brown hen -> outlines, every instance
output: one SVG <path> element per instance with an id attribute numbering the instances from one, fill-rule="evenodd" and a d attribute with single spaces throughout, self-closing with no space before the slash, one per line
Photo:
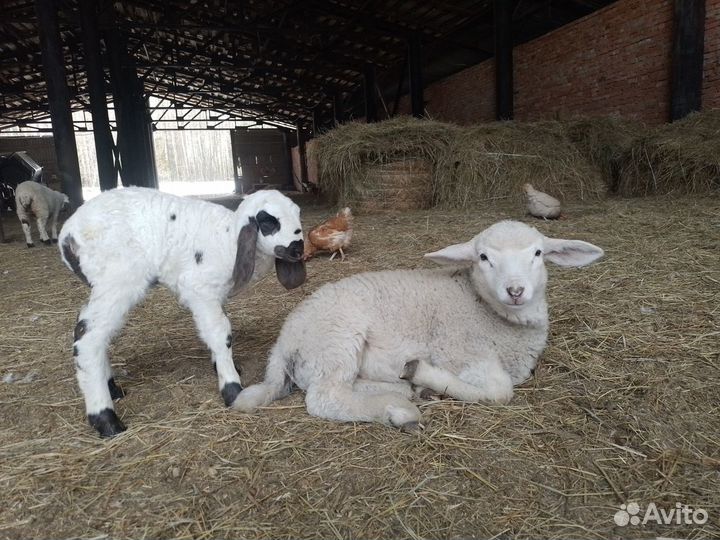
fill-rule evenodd
<path id="1" fill-rule="evenodd" d="M 339 251 L 342 260 L 346 259 L 342 248 L 349 247 L 353 232 L 353 216 L 349 207 L 345 207 L 336 214 L 336 216 L 315 227 L 309 231 L 307 241 L 305 242 L 304 261 L 314 256 L 317 251 L 327 251 L 332 252 L 331 261 Z"/>

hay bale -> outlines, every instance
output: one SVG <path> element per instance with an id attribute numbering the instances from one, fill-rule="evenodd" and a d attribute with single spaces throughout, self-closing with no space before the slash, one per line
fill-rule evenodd
<path id="1" fill-rule="evenodd" d="M 399 117 L 382 122 L 369 124 L 357 122 L 346 123 L 317 138 L 312 153 L 318 164 L 320 189 L 328 195 L 329 199 L 340 204 L 350 204 L 364 199 L 376 188 L 373 184 L 377 176 L 367 172 L 373 167 L 399 161 L 424 160 L 431 165 L 437 162 L 440 155 L 447 153 L 456 131 L 461 128 L 450 124 L 404 117 Z"/>
<path id="2" fill-rule="evenodd" d="M 626 196 L 638 196 L 673 193 L 704 194 L 720 192 L 720 109 L 706 112 L 692 114 L 682 120 L 654 128 L 644 136 L 638 138 L 621 158 L 621 169 L 617 192 Z"/>
<path id="3" fill-rule="evenodd" d="M 345 202 L 360 212 L 372 212 L 382 210 L 410 210 L 427 209 L 431 206 L 432 166 L 424 159 L 408 159 L 407 160 L 375 165 L 369 168 L 367 174 L 367 188 L 362 198 L 358 200 Z"/>

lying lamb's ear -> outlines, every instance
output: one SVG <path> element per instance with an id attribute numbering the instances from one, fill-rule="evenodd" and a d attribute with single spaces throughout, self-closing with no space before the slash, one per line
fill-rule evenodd
<path id="1" fill-rule="evenodd" d="M 279 282 L 287 289 L 293 289 L 303 284 L 306 278 L 306 270 L 304 261 L 290 262 L 277 258 L 275 259 L 276 273 Z"/>
<path id="2" fill-rule="evenodd" d="M 544 241 L 544 255 L 545 259 L 557 265 L 569 267 L 578 267 L 587 265 L 591 263 L 604 255 L 604 251 L 600 248 L 587 242 L 576 240 L 555 239 L 546 237 Z"/>
<path id="3" fill-rule="evenodd" d="M 456 264 L 473 262 L 477 260 L 477 251 L 473 240 L 465 243 L 452 245 L 435 252 L 425 254 L 424 257 L 439 264 Z"/>
<path id="4" fill-rule="evenodd" d="M 233 286 L 229 294 L 230 297 L 238 293 L 243 286 L 249 282 L 254 272 L 256 247 L 258 235 L 258 229 L 257 224 L 253 218 L 249 223 L 242 227 L 238 236 L 236 257 L 233 272 Z"/>

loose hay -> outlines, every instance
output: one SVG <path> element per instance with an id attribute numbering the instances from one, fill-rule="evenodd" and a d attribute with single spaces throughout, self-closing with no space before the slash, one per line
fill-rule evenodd
<path id="1" fill-rule="evenodd" d="M 644 136 L 639 138 L 624 154 L 621 165 L 621 173 L 618 188 L 619 194 L 633 196 L 655 194 L 680 193 L 711 193 L 720 191 L 720 110 L 712 110 L 707 112 L 691 114 L 682 120 L 652 129 Z"/>
<path id="2" fill-rule="evenodd" d="M 550 268 L 551 337 L 534 379 L 521 388 L 509 407 L 436 400 L 422 404 L 425 430 L 411 435 L 377 425 L 332 423 L 308 417 L 298 393 L 252 416 L 231 412 L 223 408 L 207 351 L 196 336 L 191 318 L 165 290 L 153 291 L 151 299 L 135 311 L 110 352 L 128 396 L 117 407 L 130 431 L 111 441 L 99 440 L 84 419 L 82 401 L 72 373 L 71 331 L 88 290 L 62 266 L 55 248 L 25 249 L 19 224 L 4 222 L 15 243 L 1 246 L 0 374 L 39 372 L 33 384 L 0 384 L 0 490 L 0 537 L 223 538 L 417 538 L 516 537 L 521 538 L 720 537 L 720 387 L 718 337 L 720 333 L 720 200 L 683 197 L 604 201 L 568 207 L 569 221 L 530 221 L 546 234 L 589 240 L 607 249 L 602 263 L 581 270 Z M 227 307 L 236 335 L 234 354 L 246 385 L 260 379 L 267 354 L 288 311 L 322 283 L 365 270 L 421 266 L 421 254 L 467 238 L 498 219 L 520 216 L 519 206 L 493 203 L 467 212 L 437 210 L 356 218 L 356 239 L 344 264 L 317 257 L 308 266 L 309 281 L 302 290 L 287 292 L 269 278 L 247 297 L 232 300 Z M 706 509 L 711 517 L 705 525 L 616 527 L 612 516 L 628 499 L 672 510 L 676 501 Z M 303 213 L 305 224 L 320 222 L 330 210 L 322 208 Z"/>
<path id="3" fill-rule="evenodd" d="M 592 164 L 599 169 L 609 191 L 614 193 L 618 191 L 623 158 L 635 142 L 646 130 L 645 126 L 635 121 L 627 120 L 617 117 L 597 117 L 580 119 L 569 121 L 564 124 L 569 138 Z"/>

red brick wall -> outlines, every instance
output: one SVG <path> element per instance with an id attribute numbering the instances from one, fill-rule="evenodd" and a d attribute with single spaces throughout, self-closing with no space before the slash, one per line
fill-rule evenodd
<path id="1" fill-rule="evenodd" d="M 650 123 L 666 122 L 669 114 L 670 73 L 673 21 L 673 0 L 620 0 L 608 7 L 516 48 L 514 52 L 514 110 L 516 119 L 525 120 L 618 114 Z M 426 109 L 431 118 L 465 124 L 495 119 L 494 60 L 488 60 L 431 85 L 425 89 Z M 706 12 L 705 61 L 703 108 L 720 107 L 720 0 L 707 0 Z M 408 96 L 404 96 L 400 109 L 403 113 L 409 111 Z"/>
<path id="2" fill-rule="evenodd" d="M 514 55 L 515 85 L 515 119 L 532 120 L 551 117 L 590 116 L 616 114 L 660 124 L 669 116 L 669 82 L 673 21 L 673 6 L 671 0 L 621 0 L 615 4 L 517 48 Z"/>
<path id="3" fill-rule="evenodd" d="M 426 112 L 432 119 L 453 122 L 460 124 L 468 124 L 491 120 L 495 118 L 495 104 L 494 61 L 487 61 L 466 69 L 447 78 L 434 83 L 424 89 L 424 99 L 426 103 Z M 410 114 L 411 110 L 409 96 L 404 96 L 401 100 L 398 110 L 399 114 Z"/>
<path id="4" fill-rule="evenodd" d="M 720 108 L 720 0 L 707 0 L 706 7 L 705 44 L 704 69 L 703 100 L 703 108 Z"/>

